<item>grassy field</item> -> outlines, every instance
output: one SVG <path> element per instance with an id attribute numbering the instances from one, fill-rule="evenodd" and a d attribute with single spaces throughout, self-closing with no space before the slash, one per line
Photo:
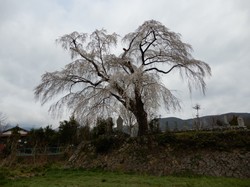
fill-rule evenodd
<path id="1" fill-rule="evenodd" d="M 20 187 L 64 187 L 70 186 L 77 187 L 83 186 L 96 187 L 100 186 L 105 187 L 113 187 L 117 186 L 122 187 L 152 186 L 177 187 L 240 187 L 250 187 L 250 179 L 245 179 L 223 178 L 191 176 L 189 177 L 177 177 L 173 176 L 161 177 L 144 175 L 128 174 L 113 172 L 91 171 L 71 169 L 62 169 L 58 168 L 48 169 L 35 168 L 31 169 L 19 169 L 15 171 L 10 171 L 7 169 L 0 168 L 0 186 L 3 187 L 7 186 Z"/>

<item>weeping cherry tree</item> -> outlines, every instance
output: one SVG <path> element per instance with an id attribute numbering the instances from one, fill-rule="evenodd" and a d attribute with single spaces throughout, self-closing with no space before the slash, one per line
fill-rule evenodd
<path id="1" fill-rule="evenodd" d="M 178 70 L 183 78 L 188 81 L 189 88 L 200 88 L 204 94 L 206 86 L 204 79 L 206 76 L 210 76 L 211 72 L 209 65 L 202 61 L 194 59 L 191 54 L 192 48 L 190 45 L 182 42 L 179 34 L 169 31 L 169 29 L 159 22 L 154 20 L 150 20 L 145 22 L 133 32 L 129 33 L 123 37 L 121 45 L 118 40 L 120 38 L 116 33 L 108 34 L 106 30 L 97 30 L 90 34 L 74 32 L 63 36 L 57 40 L 65 50 L 70 51 L 72 62 L 65 66 L 63 70 L 43 74 L 41 82 L 35 89 L 35 96 L 43 104 L 53 99 L 60 97 L 49 109 L 53 112 L 61 112 L 65 107 L 73 112 L 74 116 L 80 120 L 84 120 L 96 119 L 97 116 L 106 116 L 117 110 L 121 105 L 129 111 L 135 116 L 138 126 L 138 136 L 146 135 L 148 131 L 148 112 L 154 110 L 163 105 L 167 110 L 180 108 L 179 100 L 173 95 L 172 91 L 165 86 L 162 80 L 162 75 Z M 120 54 L 116 53 L 120 50 Z"/>

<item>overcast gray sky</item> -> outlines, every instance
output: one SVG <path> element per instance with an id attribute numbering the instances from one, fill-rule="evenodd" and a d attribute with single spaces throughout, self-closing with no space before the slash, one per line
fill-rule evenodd
<path id="1" fill-rule="evenodd" d="M 199 91 L 195 91 L 190 95 L 187 85 L 175 74 L 165 80 L 168 87 L 173 90 L 177 90 L 176 95 L 182 102 L 182 111 L 162 113 L 161 117 L 176 116 L 182 118 L 190 118 L 195 116 L 195 111 L 191 108 L 198 102 L 201 106 L 201 115 L 210 115 L 231 112 L 250 112 L 250 88 L 249 84 L 250 78 L 250 0 L 244 0 L 116 0 L 0 0 L 0 112 L 4 112 L 11 124 L 29 125 L 33 127 L 45 126 L 52 123 L 56 128 L 59 120 L 67 119 L 68 115 L 58 119 L 53 119 L 48 113 L 49 104 L 42 106 L 34 100 L 33 89 L 39 84 L 42 74 L 48 71 L 61 70 L 70 60 L 68 53 L 55 44 L 55 39 L 65 34 L 73 31 L 86 32 L 91 32 L 97 29 L 105 28 L 111 33 L 116 32 L 122 36 L 127 33 L 133 31 L 146 20 L 154 19 L 161 22 L 171 30 L 182 35 L 182 41 L 191 44 L 194 50 L 193 56 L 208 63 L 212 69 L 212 77 L 206 79 L 207 91 L 204 97 Z"/>

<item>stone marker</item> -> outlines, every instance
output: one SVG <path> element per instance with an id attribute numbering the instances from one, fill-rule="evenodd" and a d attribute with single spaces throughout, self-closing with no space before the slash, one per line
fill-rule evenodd
<path id="1" fill-rule="evenodd" d="M 117 130 L 120 132 L 124 131 L 123 130 L 123 119 L 119 116 L 117 120 Z"/>
<path id="2" fill-rule="evenodd" d="M 244 119 L 241 117 L 239 117 L 237 118 L 238 126 L 241 127 L 245 128 L 246 127 L 244 123 Z"/>

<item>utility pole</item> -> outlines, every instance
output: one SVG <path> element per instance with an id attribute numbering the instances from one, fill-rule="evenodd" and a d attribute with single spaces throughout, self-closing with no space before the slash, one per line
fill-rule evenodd
<path id="1" fill-rule="evenodd" d="M 201 108 L 199 104 L 197 104 L 192 108 L 195 109 L 197 111 L 196 116 L 196 118 L 199 118 L 199 111 Z"/>
<path id="2" fill-rule="evenodd" d="M 197 104 L 192 108 L 196 110 L 196 118 L 195 125 L 198 131 L 199 129 L 200 131 L 201 125 L 199 115 L 199 111 L 201 108 L 202 107 L 198 104 Z"/>

